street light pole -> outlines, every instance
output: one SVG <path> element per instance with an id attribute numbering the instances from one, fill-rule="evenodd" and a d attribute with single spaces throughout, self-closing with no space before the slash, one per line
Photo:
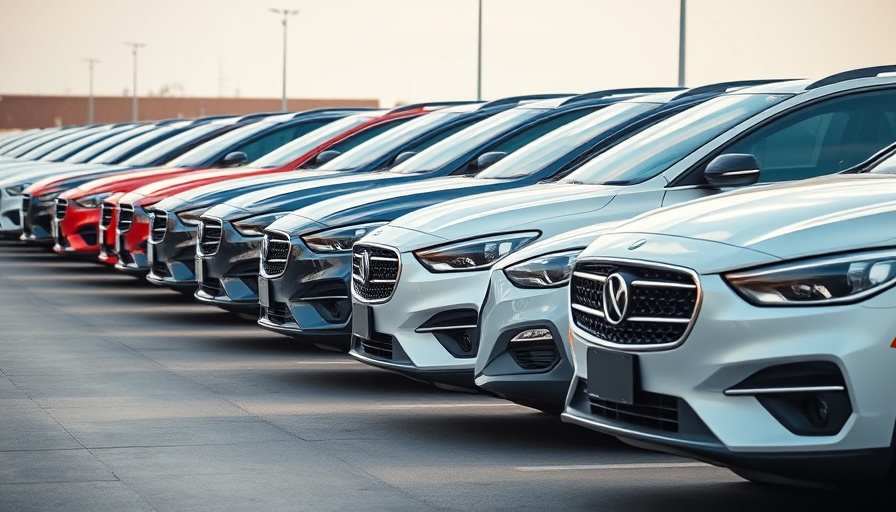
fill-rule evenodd
<path id="1" fill-rule="evenodd" d="M 287 82 L 287 20 L 289 16 L 299 14 L 298 10 L 281 9 L 271 8 L 269 10 L 274 13 L 283 16 L 282 22 L 283 28 L 283 54 L 282 77 L 282 87 L 281 110 L 285 112 L 287 111 L 287 92 L 286 88 Z"/>
<path id="2" fill-rule="evenodd" d="M 132 121 L 135 122 L 138 120 L 137 85 L 137 57 L 139 48 L 145 47 L 145 44 L 141 43 L 125 42 L 124 44 L 133 47 L 133 79 L 132 102 Z"/>
<path id="3" fill-rule="evenodd" d="M 477 56 L 477 100 L 481 101 L 482 97 L 481 89 L 482 81 L 482 0 L 478 0 L 478 33 Z"/>
<path id="4" fill-rule="evenodd" d="M 93 84 L 93 72 L 94 64 L 100 61 L 95 59 L 89 58 L 82 59 L 89 64 L 89 87 L 88 110 L 88 124 L 93 124 L 94 120 L 94 107 Z"/>
<path id="5" fill-rule="evenodd" d="M 679 41 L 679 58 L 678 81 L 678 87 L 684 87 L 685 83 L 685 66 L 686 18 L 686 0 L 680 0 L 680 18 Z"/>

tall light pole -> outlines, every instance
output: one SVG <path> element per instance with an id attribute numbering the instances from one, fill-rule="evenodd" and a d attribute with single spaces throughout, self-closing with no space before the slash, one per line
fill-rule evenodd
<path id="1" fill-rule="evenodd" d="M 298 10 L 281 9 L 271 8 L 269 10 L 274 13 L 283 16 L 282 22 L 283 28 L 283 52 L 282 83 L 282 89 L 281 110 L 285 112 L 287 111 L 287 94 L 286 90 L 287 78 L 287 20 L 289 16 L 299 14 Z"/>
<path id="2" fill-rule="evenodd" d="M 482 99 L 481 89 L 482 81 L 482 0 L 478 0 L 478 33 L 477 56 L 477 101 Z"/>
<path id="3" fill-rule="evenodd" d="M 95 59 L 89 58 L 82 59 L 89 64 L 89 87 L 88 110 L 88 124 L 93 124 L 94 120 L 94 107 L 93 84 L 93 72 L 94 64 L 100 61 Z"/>
<path id="4" fill-rule="evenodd" d="M 124 44 L 133 48 L 133 79 L 132 102 L 132 121 L 135 122 L 138 120 L 137 85 L 137 61 L 138 49 L 147 46 L 142 43 L 126 42 Z"/>
<path id="5" fill-rule="evenodd" d="M 685 59 L 686 23 L 686 0 L 680 0 L 680 18 L 679 41 L 679 52 L 678 87 L 684 87 L 685 83 Z"/>

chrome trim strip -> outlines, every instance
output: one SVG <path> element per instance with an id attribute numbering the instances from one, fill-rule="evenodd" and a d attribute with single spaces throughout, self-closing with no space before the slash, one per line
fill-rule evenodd
<path id="1" fill-rule="evenodd" d="M 664 282 L 658 281 L 636 280 L 631 283 L 632 286 L 645 286 L 661 288 L 691 289 L 696 289 L 697 287 L 695 285 L 679 283 Z"/>
<path id="2" fill-rule="evenodd" d="M 522 333 L 513 337 L 510 342 L 518 341 L 518 342 L 541 341 L 552 341 L 554 340 L 553 336 L 548 335 L 548 336 L 531 337 L 525 338 L 519 338 Z"/>
<path id="3" fill-rule="evenodd" d="M 685 319 L 679 318 L 665 318 L 643 317 L 630 317 L 625 319 L 626 321 L 637 322 L 669 323 L 688 323 L 692 320 L 689 318 Z"/>
<path id="4" fill-rule="evenodd" d="M 580 272 L 573 272 L 573 276 L 579 277 L 601 283 L 605 283 L 607 279 L 607 276 L 602 276 L 591 274 Z"/>
<path id="5" fill-rule="evenodd" d="M 577 304 L 571 304 L 572 308 L 587 314 L 591 314 L 600 318 L 604 318 L 605 314 L 601 311 L 596 310 Z"/>
<path id="6" fill-rule="evenodd" d="M 793 393 L 810 392 L 838 392 L 845 391 L 845 387 L 837 385 L 835 386 L 818 386 L 796 387 L 774 388 L 756 388 L 734 389 L 728 389 L 723 392 L 727 396 L 738 396 L 764 394 Z"/>
<path id="7" fill-rule="evenodd" d="M 415 332 L 421 333 L 442 331 L 464 329 L 475 329 L 478 325 L 473 324 L 471 325 L 442 326 L 434 327 L 419 327 L 415 329 Z"/>

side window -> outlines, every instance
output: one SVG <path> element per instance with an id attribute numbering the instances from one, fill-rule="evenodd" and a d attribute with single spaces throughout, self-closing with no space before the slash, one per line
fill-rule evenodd
<path id="1" fill-rule="evenodd" d="M 761 167 L 760 182 L 767 182 L 793 180 L 834 173 L 845 170 L 862 162 L 884 147 L 896 140 L 896 90 L 858 93 L 819 102 L 777 119 L 749 134 L 725 149 L 723 153 L 749 153 L 756 157 Z"/>
<path id="2" fill-rule="evenodd" d="M 247 154 L 250 162 L 278 148 L 294 139 L 306 134 L 329 123 L 329 120 L 319 120 L 317 121 L 311 121 L 281 128 L 274 130 L 256 139 L 238 146 L 234 151 L 241 151 Z"/>
<path id="3" fill-rule="evenodd" d="M 482 151 L 468 163 L 452 173 L 455 175 L 477 173 L 481 170 L 475 164 L 478 157 L 487 152 L 502 152 L 508 155 L 546 134 L 574 120 L 594 112 L 597 108 L 582 108 L 533 123 L 494 145 Z"/>
<path id="4" fill-rule="evenodd" d="M 462 130 L 483 119 L 482 117 L 478 117 L 466 120 L 449 127 L 441 132 L 437 133 L 426 139 L 418 142 L 413 145 L 403 149 L 402 152 L 411 151 L 420 152 L 448 137 Z"/>
<path id="5" fill-rule="evenodd" d="M 344 153 L 365 142 L 414 118 L 411 116 L 406 117 L 386 122 L 376 125 L 356 133 L 346 138 L 331 146 L 328 150 L 335 150 Z"/>

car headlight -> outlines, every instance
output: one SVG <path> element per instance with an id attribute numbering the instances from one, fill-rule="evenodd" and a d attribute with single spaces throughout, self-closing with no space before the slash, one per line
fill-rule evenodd
<path id="1" fill-rule="evenodd" d="M 7 194 L 11 196 L 21 195 L 25 188 L 31 185 L 31 183 L 26 183 L 7 187 L 4 189 Z"/>
<path id="2" fill-rule="evenodd" d="M 539 237 L 540 232 L 520 232 L 495 235 L 438 246 L 414 252 L 418 260 L 429 270 L 433 272 L 443 272 L 481 270 L 490 267 L 501 258 L 515 251 Z"/>
<path id="3" fill-rule="evenodd" d="M 858 301 L 880 292 L 896 282 L 896 251 L 877 251 L 858 254 L 830 256 L 776 265 L 753 270 L 724 274 L 724 278 L 746 301 L 759 306 L 811 306 L 839 304 Z"/>
<path id="4" fill-rule="evenodd" d="M 304 236 L 301 238 L 304 242 L 312 251 L 320 253 L 330 253 L 350 251 L 354 243 L 368 233 L 386 224 L 386 221 L 366 224 L 347 226 L 331 229 Z"/>
<path id="5" fill-rule="evenodd" d="M 80 198 L 73 201 L 78 205 L 85 208 L 96 208 L 102 205 L 104 200 L 112 195 L 111 193 L 99 193 Z"/>
<path id="6" fill-rule="evenodd" d="M 235 229 L 241 234 L 245 236 L 262 236 L 265 228 L 280 218 L 286 215 L 289 212 L 278 212 L 259 215 L 232 222 Z"/>
<path id="7" fill-rule="evenodd" d="M 583 248 L 568 251 L 542 255 L 507 267 L 503 270 L 507 278 L 516 286 L 523 288 L 546 288 L 559 287 L 568 283 L 575 260 Z"/>
<path id="8" fill-rule="evenodd" d="M 64 191 L 62 190 L 57 191 L 38 196 L 36 198 L 38 202 L 42 205 L 46 206 L 47 205 L 51 205 L 55 203 L 55 199 Z"/>
<path id="9" fill-rule="evenodd" d="M 196 209 L 188 210 L 176 213 L 177 216 L 182 223 L 188 226 L 198 226 L 200 223 L 200 216 L 210 209 L 210 207 L 205 207 Z"/>

